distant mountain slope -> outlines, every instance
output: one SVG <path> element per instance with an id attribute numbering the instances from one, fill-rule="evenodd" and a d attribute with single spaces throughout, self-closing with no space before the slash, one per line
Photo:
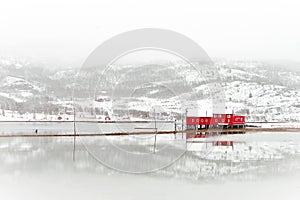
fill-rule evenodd
<path id="1" fill-rule="evenodd" d="M 132 101 L 130 105 L 138 105 L 132 102 L 137 101 L 139 106 L 130 106 L 134 109 L 147 110 L 142 105 L 147 105 L 155 99 L 161 99 L 161 102 L 175 102 L 180 98 L 200 101 L 211 98 L 212 93 L 220 96 L 221 100 L 226 102 L 226 106 L 231 110 L 248 116 L 248 120 L 259 121 L 300 121 L 300 74 L 299 70 L 286 69 L 281 66 L 277 67 L 272 64 L 258 62 L 242 61 L 236 62 L 220 61 L 216 63 L 214 70 L 204 69 L 196 73 L 181 63 L 168 63 L 166 67 L 153 66 L 145 67 L 129 66 L 124 68 L 119 67 L 105 74 L 92 71 L 81 72 L 77 78 L 76 76 L 78 68 L 57 68 L 53 69 L 26 61 L 5 59 L 0 58 L 0 104 L 2 108 L 18 109 L 22 107 L 23 111 L 36 109 L 43 112 L 51 112 L 51 109 L 58 110 L 57 102 L 70 101 L 74 90 L 75 94 L 80 94 L 82 98 L 97 96 L 97 92 L 104 90 L 113 92 L 114 98 L 130 97 Z M 218 88 L 213 88 L 212 85 L 217 82 Z M 170 105 L 163 105 L 167 107 L 173 107 Z M 225 95 L 219 95 L 223 91 Z M 193 64 L 197 67 L 197 62 Z"/>

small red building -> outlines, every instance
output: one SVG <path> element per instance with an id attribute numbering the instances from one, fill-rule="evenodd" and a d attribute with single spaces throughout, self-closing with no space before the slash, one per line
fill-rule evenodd
<path id="1" fill-rule="evenodd" d="M 244 127 L 245 123 L 245 116 L 239 116 L 232 114 L 213 114 L 213 116 L 212 117 L 208 117 L 190 116 L 186 117 L 186 124 L 188 128 L 192 128 L 192 127 L 196 128 L 200 128 L 219 127 L 228 127 L 237 128 Z"/>

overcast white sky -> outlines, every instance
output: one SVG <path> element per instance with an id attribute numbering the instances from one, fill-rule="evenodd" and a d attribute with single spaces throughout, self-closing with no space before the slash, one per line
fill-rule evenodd
<path id="1" fill-rule="evenodd" d="M 294 0 L 273 1 L 253 0 L 249 1 L 233 0 L 223 0 L 219 1 L 213 0 L 202 1 L 198 0 L 192 1 L 156 0 L 146 1 L 138 0 L 76 1 L 63 1 L 59 0 L 43 1 L 36 0 L 14 1 L 0 2 L 0 55 L 7 55 L 37 58 L 43 60 L 72 61 L 77 60 L 82 62 L 94 48 L 110 37 L 123 32 L 139 28 L 163 28 L 179 32 L 189 37 L 202 46 L 211 57 L 219 57 L 233 59 L 285 60 L 300 61 L 300 1 Z"/>

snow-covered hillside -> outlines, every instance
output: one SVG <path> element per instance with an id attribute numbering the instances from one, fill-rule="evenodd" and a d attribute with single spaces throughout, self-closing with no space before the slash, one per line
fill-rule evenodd
<path id="1" fill-rule="evenodd" d="M 299 86 L 300 82 L 300 73 L 296 71 L 282 71 L 285 69 L 277 68 L 267 68 L 270 66 L 260 66 L 263 64 L 259 63 L 257 68 L 253 63 L 239 63 L 241 62 L 230 65 L 220 65 L 219 69 L 222 76 L 223 87 L 226 95 L 226 102 L 230 102 L 233 104 L 239 104 L 237 111 L 248 116 L 248 121 L 300 121 L 300 90 Z"/>
<path id="2" fill-rule="evenodd" d="M 0 104 L 2 109 L 20 112 L 42 112 L 50 114 L 61 112 L 71 109 L 68 102 L 73 98 L 73 94 L 82 100 L 86 98 L 88 102 L 79 108 L 80 112 L 88 112 L 97 115 L 97 110 L 91 112 L 91 109 L 102 109 L 94 107 L 94 98 L 102 91 L 107 91 L 112 101 L 112 113 L 120 115 L 124 110 L 145 115 L 145 112 L 149 112 L 160 103 L 160 110 L 178 117 L 188 107 L 190 113 L 205 113 L 205 110 L 211 111 L 215 103 L 224 103 L 225 110 L 245 115 L 248 121 L 300 121 L 300 72 L 271 64 L 260 62 L 240 61 L 236 62 L 228 61 L 218 61 L 213 68 L 202 68 L 198 71 L 185 65 L 187 63 L 168 63 L 165 67 L 148 65 L 143 67 L 129 66 L 123 68 L 119 66 L 104 75 L 93 71 L 82 72 L 76 77 L 78 68 L 55 68 L 34 64 L 24 60 L 7 58 L 0 58 Z M 197 63 L 192 64 L 197 67 Z"/>

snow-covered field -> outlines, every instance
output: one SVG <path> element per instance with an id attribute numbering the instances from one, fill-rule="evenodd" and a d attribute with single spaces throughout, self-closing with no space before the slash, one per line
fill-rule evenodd
<path id="1" fill-rule="evenodd" d="M 53 115 L 41 113 L 27 113 L 21 114 L 15 111 L 7 110 L 0 110 L 0 112 L 5 113 L 5 115 L 0 115 L 0 121 L 57 121 L 61 120 L 62 121 L 71 121 L 75 118 L 74 117 L 73 115 L 65 114 L 59 114 Z"/>

